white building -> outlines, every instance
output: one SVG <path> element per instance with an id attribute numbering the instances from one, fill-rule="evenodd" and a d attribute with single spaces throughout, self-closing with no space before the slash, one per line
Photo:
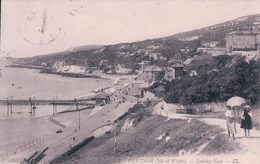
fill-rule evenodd
<path id="1" fill-rule="evenodd" d="M 144 83 L 144 81 L 133 81 L 129 83 L 126 86 L 126 91 L 129 95 L 137 97 L 143 97 L 144 95 L 144 89 L 148 88 L 149 87 L 148 84 Z"/>
<path id="2" fill-rule="evenodd" d="M 210 47 L 206 48 L 205 47 L 201 47 L 197 49 L 197 53 L 208 54 L 214 56 L 223 55 L 227 53 L 226 50 L 226 48 L 218 47 L 212 47 L 214 48 Z"/>
<path id="3" fill-rule="evenodd" d="M 115 72 L 118 74 L 131 74 L 133 72 L 132 69 L 126 68 L 120 65 L 117 65 L 116 69 L 115 67 Z"/>

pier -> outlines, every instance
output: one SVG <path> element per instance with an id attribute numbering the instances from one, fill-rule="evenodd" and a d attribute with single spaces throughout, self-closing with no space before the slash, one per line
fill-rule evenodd
<path id="1" fill-rule="evenodd" d="M 95 105 L 105 103 L 109 103 L 110 101 L 110 96 L 108 95 L 96 95 L 96 96 L 70 100 L 58 100 L 57 97 L 49 100 L 40 100 L 29 98 L 28 100 L 22 99 L 13 99 L 13 97 L 11 97 L 11 99 L 0 100 L 0 105 L 3 105 L 7 107 L 7 115 L 12 114 L 13 112 L 13 106 L 26 105 L 24 106 L 28 105 L 30 109 L 30 113 L 33 115 L 35 115 L 35 111 L 37 107 L 37 106 L 44 105 L 49 105 L 53 107 L 53 115 L 57 114 L 58 113 L 57 110 L 58 105 L 63 105 L 74 106 L 76 107 L 76 111 L 79 111 L 84 109 L 93 108 Z M 75 111 L 73 110 L 67 110 L 67 112 L 71 111 Z M 79 106 L 83 106 L 83 108 L 79 108 Z"/>
<path id="2" fill-rule="evenodd" d="M 17 106 L 22 105 L 29 106 L 30 111 L 31 115 L 35 115 L 35 112 L 37 108 L 37 106 L 45 105 L 49 105 L 53 107 L 53 110 L 52 114 L 55 115 L 58 113 L 57 109 L 58 105 L 63 105 L 74 106 L 76 107 L 76 111 L 78 111 L 86 109 L 93 108 L 95 103 L 97 102 L 94 102 L 90 99 L 86 99 L 76 100 L 78 99 L 70 100 L 59 100 L 55 99 L 49 100 L 37 100 L 29 98 L 28 100 L 14 100 L 12 99 L 0 100 L 0 105 L 6 106 L 7 108 L 7 115 L 12 115 L 13 111 L 13 106 Z M 71 112 L 75 110 L 67 109 L 69 110 L 63 111 L 64 112 Z M 83 108 L 78 108 L 78 106 L 83 106 Z"/>
<path id="3" fill-rule="evenodd" d="M 26 99 L 21 100 L 23 99 L 19 100 L 0 100 L 0 105 L 10 105 L 8 104 L 17 105 L 31 105 L 29 104 L 34 103 L 36 105 L 54 105 L 52 104 L 59 105 L 73 105 L 75 104 L 75 100 L 58 100 L 54 99 L 53 101 L 53 99 L 49 100 L 31 100 L 31 103 L 29 99 L 25 100 Z M 82 100 L 77 100 L 78 105 L 88 105 L 92 104 L 89 102 L 93 100 L 91 99 L 80 99 Z"/>

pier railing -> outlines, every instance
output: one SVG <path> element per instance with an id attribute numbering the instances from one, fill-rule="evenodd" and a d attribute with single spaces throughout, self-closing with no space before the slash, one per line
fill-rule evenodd
<path id="1" fill-rule="evenodd" d="M 75 100 L 32 100 L 32 102 L 36 105 L 54 105 L 52 104 L 59 105 L 71 105 L 75 104 Z M 12 105 L 30 105 L 30 101 L 28 100 L 0 100 L 0 105 L 5 105 L 12 103 Z M 83 100 L 77 100 L 77 104 L 80 105 L 88 105 L 92 103 L 88 102 L 92 100 L 90 99 L 85 99 Z"/>

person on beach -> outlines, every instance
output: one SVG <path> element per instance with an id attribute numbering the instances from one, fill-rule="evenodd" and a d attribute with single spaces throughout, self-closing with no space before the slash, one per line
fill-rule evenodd
<path id="1" fill-rule="evenodd" d="M 242 112 L 241 119 L 241 124 L 240 128 L 243 128 L 245 132 L 245 136 L 250 136 L 250 129 L 252 129 L 252 116 L 251 107 L 247 105 L 244 107 L 244 111 Z"/>
<path id="2" fill-rule="evenodd" d="M 229 138 L 231 135 L 231 133 L 234 140 L 235 138 L 235 133 L 237 133 L 236 128 L 235 116 L 234 109 L 233 109 L 229 106 L 227 106 L 227 111 L 225 112 L 226 122 L 228 133 Z"/>

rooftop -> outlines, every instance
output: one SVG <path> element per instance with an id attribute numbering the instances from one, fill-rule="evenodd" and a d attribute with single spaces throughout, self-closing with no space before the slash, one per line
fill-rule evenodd
<path id="1" fill-rule="evenodd" d="M 161 67 L 155 66 L 148 66 L 143 70 L 146 72 L 159 72 L 163 71 Z"/>
<path id="2" fill-rule="evenodd" d="M 182 64 L 175 64 L 170 67 L 175 68 L 181 68 L 185 66 Z"/>

